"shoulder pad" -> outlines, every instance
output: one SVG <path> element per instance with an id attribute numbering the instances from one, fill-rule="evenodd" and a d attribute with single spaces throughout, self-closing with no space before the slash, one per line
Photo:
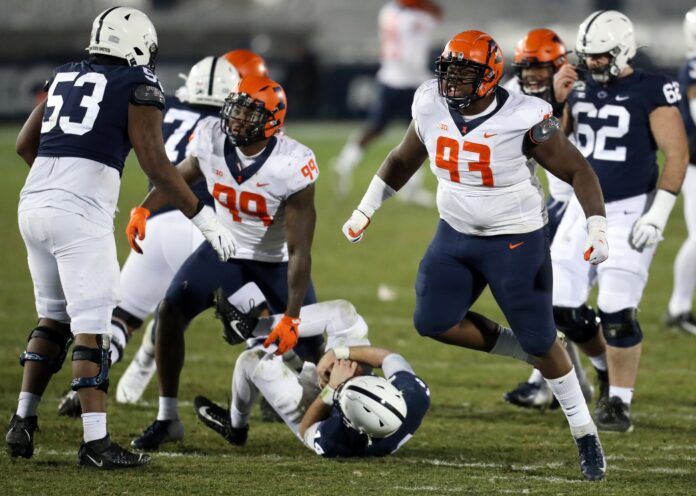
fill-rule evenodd
<path id="1" fill-rule="evenodd" d="M 539 144 L 544 142 L 551 138 L 554 134 L 560 130 L 560 122 L 555 116 L 551 116 L 544 119 L 540 122 L 534 125 L 528 132 L 528 136 L 532 144 Z"/>
<path id="2" fill-rule="evenodd" d="M 154 106 L 162 110 L 165 108 L 165 97 L 162 91 L 158 88 L 152 85 L 140 84 L 134 91 L 131 97 L 131 103 L 138 105 Z"/>

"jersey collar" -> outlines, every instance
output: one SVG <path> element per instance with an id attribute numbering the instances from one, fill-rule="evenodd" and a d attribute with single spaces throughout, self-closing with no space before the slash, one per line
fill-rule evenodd
<path id="1" fill-rule="evenodd" d="M 224 150 L 224 156 L 226 164 L 230 172 L 237 183 L 241 184 L 258 172 L 273 151 L 277 142 L 277 138 L 273 135 L 269 140 L 267 145 L 257 158 L 247 167 L 242 167 L 234 147 L 229 139 L 225 139 Z"/>
<path id="2" fill-rule="evenodd" d="M 460 113 L 455 110 L 448 109 L 451 117 L 462 136 L 464 136 L 493 116 L 501 109 L 509 97 L 509 94 L 507 90 L 501 86 L 497 86 L 495 96 L 496 106 L 492 112 L 478 118 L 472 120 L 466 121 Z"/>

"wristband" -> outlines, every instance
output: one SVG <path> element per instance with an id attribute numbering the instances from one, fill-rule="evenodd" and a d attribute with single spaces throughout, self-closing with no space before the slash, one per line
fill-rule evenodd
<path id="1" fill-rule="evenodd" d="M 336 359 L 343 360 L 348 360 L 350 355 L 350 351 L 349 347 L 345 346 L 337 346 L 332 349 L 332 351 L 333 351 L 336 358 Z"/>
<path id="2" fill-rule="evenodd" d="M 323 403 L 330 406 L 333 405 L 333 401 L 335 392 L 335 389 L 331 385 L 327 384 L 321 392 L 319 396 Z"/>

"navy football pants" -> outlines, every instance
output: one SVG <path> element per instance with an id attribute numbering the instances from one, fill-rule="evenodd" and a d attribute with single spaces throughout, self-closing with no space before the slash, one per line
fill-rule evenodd
<path id="1" fill-rule="evenodd" d="M 420 264 L 416 284 L 416 306 L 413 323 L 420 334 L 426 336 L 437 336 L 462 321 L 487 284 L 525 352 L 537 356 L 545 354 L 556 340 L 556 332 L 552 309 L 552 271 L 548 238 L 546 228 L 528 233 L 485 237 L 466 235 L 456 231 L 444 221 L 440 220 L 435 235 Z"/>

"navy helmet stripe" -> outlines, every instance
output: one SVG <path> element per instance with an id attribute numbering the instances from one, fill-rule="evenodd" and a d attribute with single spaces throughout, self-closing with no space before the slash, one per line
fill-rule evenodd
<path id="1" fill-rule="evenodd" d="M 98 43 L 100 42 L 100 35 L 105 17 L 111 12 L 116 9 L 120 7 L 118 6 L 109 9 L 104 12 L 100 18 L 98 28 L 95 37 L 95 42 Z"/>
<path id="2" fill-rule="evenodd" d="M 210 74 L 208 88 L 208 92 L 209 96 L 213 96 L 213 86 L 215 75 L 215 71 L 218 59 L 217 57 L 213 57 Z"/>
<path id="3" fill-rule="evenodd" d="M 348 384 L 347 389 L 358 392 L 366 396 L 387 408 L 391 412 L 402 422 L 406 419 L 399 411 L 390 404 L 384 401 L 378 396 L 371 392 L 359 386 Z"/>

